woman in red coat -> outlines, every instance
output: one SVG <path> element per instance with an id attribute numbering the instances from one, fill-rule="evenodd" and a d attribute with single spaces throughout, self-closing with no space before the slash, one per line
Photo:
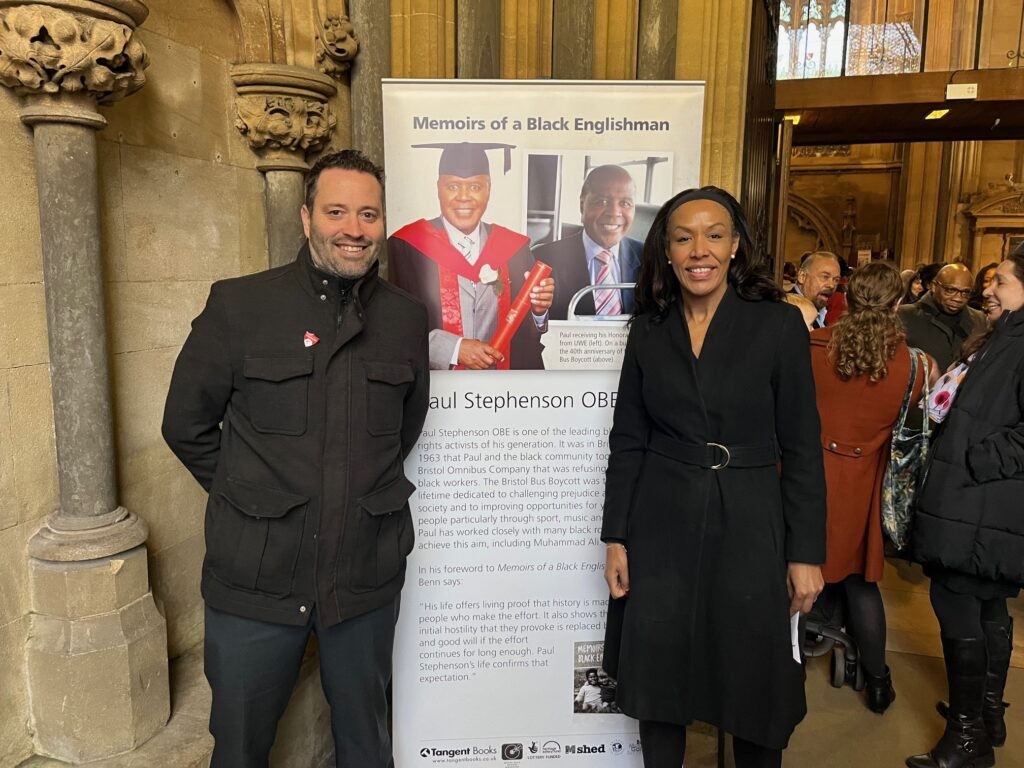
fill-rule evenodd
<path id="1" fill-rule="evenodd" d="M 874 261 L 852 272 L 847 289 L 849 312 L 834 325 L 811 332 L 811 351 L 818 409 L 821 417 L 827 493 L 827 556 L 822 571 L 826 583 L 842 585 L 847 601 L 847 624 L 858 645 L 867 683 L 867 706 L 874 711 L 883 714 L 895 696 L 885 658 L 886 631 L 884 609 L 878 587 L 883 571 L 883 535 L 880 516 L 881 484 L 889 454 L 891 436 L 909 383 L 911 360 L 901 323 L 894 313 L 903 292 L 901 275 L 888 263 Z M 923 372 L 919 367 L 911 402 L 917 403 L 923 382 Z"/>

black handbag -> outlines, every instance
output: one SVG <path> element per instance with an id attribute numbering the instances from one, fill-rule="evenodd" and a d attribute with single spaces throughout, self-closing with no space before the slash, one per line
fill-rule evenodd
<path id="1" fill-rule="evenodd" d="M 927 354 L 917 348 L 910 348 L 911 364 L 910 377 L 891 440 L 890 455 L 882 482 L 881 515 L 883 530 L 897 550 L 903 550 L 908 544 L 916 495 L 924 483 L 929 449 L 930 423 L 927 414 L 923 415 L 921 429 L 906 425 L 908 413 L 916 404 L 910 402 L 919 367 L 923 369 L 923 401 L 928 402 L 929 392 L 930 366 Z"/>

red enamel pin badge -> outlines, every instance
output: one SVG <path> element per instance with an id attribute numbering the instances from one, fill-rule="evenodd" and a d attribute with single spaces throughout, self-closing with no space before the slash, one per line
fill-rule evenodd
<path id="1" fill-rule="evenodd" d="M 312 347 L 319 342 L 319 338 L 314 333 L 310 331 L 305 331 L 303 338 L 303 343 L 306 348 Z"/>

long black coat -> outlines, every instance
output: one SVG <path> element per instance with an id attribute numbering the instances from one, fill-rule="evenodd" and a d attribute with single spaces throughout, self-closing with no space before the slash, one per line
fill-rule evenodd
<path id="1" fill-rule="evenodd" d="M 1005 314 L 997 324 L 995 332 L 967 372 L 931 452 L 931 463 L 915 517 L 912 541 L 916 560 L 972 576 L 1014 585 L 1024 585 L 1024 311 Z"/>
<path id="2" fill-rule="evenodd" d="M 807 330 L 797 309 L 783 303 L 745 301 L 729 289 L 711 322 L 699 360 L 694 358 L 686 325 L 677 304 L 661 324 L 643 316 L 634 321 L 627 343 L 611 436 L 602 539 L 626 542 L 632 591 L 625 600 L 618 665 L 618 701 L 624 712 L 639 719 L 684 723 L 699 719 L 758 744 L 781 749 L 806 711 L 803 667 L 792 658 L 786 562 L 822 563 L 825 556 L 825 486 Z M 702 467 L 672 458 L 680 443 L 701 447 L 710 441 L 732 448 L 737 459 L 720 471 L 706 466 L 722 457 L 716 448 Z M 617 638 L 609 636 L 606 651 L 613 653 Z M 615 623 L 614 604 L 608 626 Z"/>
<path id="3" fill-rule="evenodd" d="M 209 493 L 205 527 L 207 551 L 203 566 L 202 591 L 207 604 L 224 612 L 270 622 L 301 625 L 309 621 L 314 604 L 320 621 L 328 626 L 389 603 L 403 586 L 406 555 L 412 550 L 414 533 L 407 499 L 416 488 L 404 475 L 403 460 L 418 439 L 427 411 L 429 392 L 426 312 L 419 302 L 377 277 L 377 265 L 353 287 L 351 300 L 341 306 L 336 280 L 324 284 L 311 270 L 307 246 L 295 262 L 275 269 L 215 283 L 204 311 L 196 319 L 176 363 L 165 408 L 163 433 L 171 449 Z"/>

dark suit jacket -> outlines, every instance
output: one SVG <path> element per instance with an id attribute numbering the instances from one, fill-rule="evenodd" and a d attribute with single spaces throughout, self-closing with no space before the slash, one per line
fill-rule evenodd
<path id="1" fill-rule="evenodd" d="M 534 257 L 552 267 L 552 276 L 555 282 L 555 296 L 549 315 L 552 320 L 566 320 L 569 303 L 575 293 L 582 288 L 592 284 L 587 265 L 585 250 L 581 232 L 534 249 Z M 620 283 L 636 283 L 644 243 L 627 237 L 621 241 L 619 249 L 619 267 Z M 580 315 L 595 315 L 593 293 L 587 293 L 577 305 L 576 312 Z M 633 309 L 633 290 L 622 290 L 623 313 L 631 314 Z"/>

